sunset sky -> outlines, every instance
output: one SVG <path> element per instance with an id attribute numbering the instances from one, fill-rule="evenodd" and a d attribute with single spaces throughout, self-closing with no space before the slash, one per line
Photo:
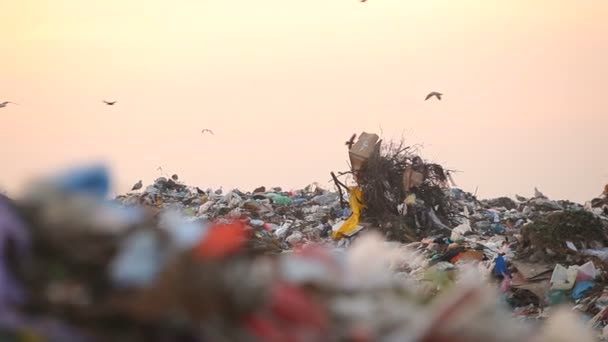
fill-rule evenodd
<path id="1" fill-rule="evenodd" d="M 193 186 L 251 189 L 260 185 L 298 188 L 315 181 L 328 185 L 329 172 L 347 169 L 347 152 L 343 142 L 354 132 L 382 132 L 386 139 L 406 137 L 407 142 L 424 144 L 423 157 L 461 171 L 454 177 L 460 187 L 485 197 L 517 194 L 531 196 L 535 185 L 551 198 L 583 201 L 599 195 L 608 180 L 608 0 L 368 0 L 365 4 L 355 0 L 107 0 L 3 0 L 0 15 L 0 101 L 16 101 L 19 105 L 0 108 L 0 162 L 0 187 L 16 192 L 30 177 L 76 163 L 103 161 L 113 170 L 115 193 L 124 192 L 140 178 L 147 184 L 159 176 L 158 166 Z M 445 93 L 443 101 L 423 100 L 430 90 Z M 104 106 L 102 99 L 119 100 L 115 107 Z M 203 128 L 213 129 L 215 136 L 200 134 Z"/>

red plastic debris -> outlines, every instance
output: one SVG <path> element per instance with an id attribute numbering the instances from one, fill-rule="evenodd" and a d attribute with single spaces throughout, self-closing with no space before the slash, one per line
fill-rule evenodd
<path id="1" fill-rule="evenodd" d="M 309 328 L 313 330 L 323 331 L 327 329 L 328 325 L 328 318 L 324 309 L 313 300 L 304 290 L 292 285 L 285 283 L 276 285 L 271 295 L 271 311 L 279 318 L 290 323 L 300 326 Z"/>
<path id="2" fill-rule="evenodd" d="M 327 341 L 328 325 L 328 317 L 323 307 L 314 301 L 308 293 L 302 289 L 287 283 L 282 282 L 275 285 L 272 289 L 268 304 L 262 311 L 252 316 L 244 317 L 243 324 L 248 331 L 262 341 L 269 342 L 294 342 Z"/>
<path id="3" fill-rule="evenodd" d="M 288 335 L 284 332 L 278 324 L 270 319 L 259 316 L 251 316 L 244 319 L 244 324 L 248 331 L 258 338 L 263 341 L 270 342 L 293 342 L 293 339 L 290 339 Z"/>
<path id="4" fill-rule="evenodd" d="M 197 257 L 209 259 L 210 258 L 222 258 L 235 253 L 241 249 L 247 240 L 249 235 L 246 225 L 239 221 L 227 223 L 215 224 L 210 227 L 208 232 L 194 249 L 194 252 Z"/>

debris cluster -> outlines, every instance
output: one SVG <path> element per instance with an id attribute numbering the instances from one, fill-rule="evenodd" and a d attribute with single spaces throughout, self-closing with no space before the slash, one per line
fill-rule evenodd
<path id="1" fill-rule="evenodd" d="M 359 139 L 349 150 L 351 168 L 356 184 L 350 188 L 360 192 L 360 202 L 364 203 L 365 210 L 361 214 L 361 223 L 373 226 L 384 232 L 389 239 L 404 242 L 418 241 L 420 237 L 428 234 L 432 230 L 446 230 L 457 221 L 453 220 L 458 214 L 446 195 L 451 177 L 450 171 L 438 164 L 426 162 L 416 153 L 416 149 L 401 142 L 384 144 L 376 134 L 370 134 L 363 132 Z M 336 180 L 337 186 L 348 187 Z M 343 229 L 340 233 L 349 231 L 349 229 Z"/>
<path id="2" fill-rule="evenodd" d="M 608 336 L 608 191 L 585 205 L 549 199 L 536 189 L 532 198 L 519 196 L 482 200 L 456 187 L 447 168 L 423 160 L 412 147 L 388 143 L 384 148 L 378 136 L 365 133 L 347 142 L 351 163 L 352 185 L 332 173 L 335 192 L 313 184 L 299 190 L 260 187 L 251 191 L 210 189 L 188 186 L 176 175 L 159 178 L 149 185 L 138 182 L 135 191 L 107 200 L 110 178 L 104 166 L 73 169 L 35 181 L 18 199 L 0 196 L 0 337 L 11 342 L 29 339 L 56 341 L 423 341 L 596 341 Z"/>

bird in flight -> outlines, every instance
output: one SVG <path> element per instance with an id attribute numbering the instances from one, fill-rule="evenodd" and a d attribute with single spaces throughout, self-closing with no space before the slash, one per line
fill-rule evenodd
<path id="1" fill-rule="evenodd" d="M 143 186 L 142 180 L 140 180 L 135 184 L 134 184 L 131 190 L 132 190 L 132 191 L 141 189 Z"/>
<path id="2" fill-rule="evenodd" d="M 0 108 L 4 108 L 5 107 L 9 104 L 13 104 L 18 105 L 18 104 L 13 102 L 7 101 L 3 102 L 0 102 Z"/>
<path id="3" fill-rule="evenodd" d="M 200 132 L 202 133 L 203 133 L 203 134 L 207 132 L 213 135 L 214 135 L 213 131 L 209 129 L 204 129 Z"/>
<path id="4" fill-rule="evenodd" d="M 438 92 L 432 92 L 430 93 L 426 96 L 425 101 L 429 99 L 434 96 L 439 100 L 443 99 L 440 97 L 444 94 L 442 94 Z"/>
<path id="5" fill-rule="evenodd" d="M 103 104 L 104 103 L 107 105 L 112 106 L 118 101 L 109 101 L 103 100 Z"/>
<path id="6" fill-rule="evenodd" d="M 348 146 L 349 150 L 352 149 L 353 144 L 354 146 L 354 141 L 356 137 L 356 133 L 351 136 L 351 138 L 347 141 L 346 141 L 345 145 Z"/>

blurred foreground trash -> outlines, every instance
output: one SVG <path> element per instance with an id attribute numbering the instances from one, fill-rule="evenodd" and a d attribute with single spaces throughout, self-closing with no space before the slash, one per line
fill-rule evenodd
<path id="1" fill-rule="evenodd" d="M 594 341 L 602 335 L 608 316 L 606 217 L 592 207 L 538 197 L 516 203 L 508 198 L 481 200 L 459 189 L 450 188 L 444 169 L 410 153 L 406 147 L 380 149 L 382 141 L 373 137 L 364 144 L 369 154 L 360 153 L 354 184 L 335 193 L 313 184 L 301 190 L 259 187 L 249 193 L 238 189 L 223 191 L 186 186 L 179 177 L 161 177 L 139 191 L 108 200 L 109 171 L 99 166 L 70 170 L 33 182 L 21 197 L 13 200 L 0 195 L 0 334 L 3 340 L 94 341 L 453 341 Z"/>

